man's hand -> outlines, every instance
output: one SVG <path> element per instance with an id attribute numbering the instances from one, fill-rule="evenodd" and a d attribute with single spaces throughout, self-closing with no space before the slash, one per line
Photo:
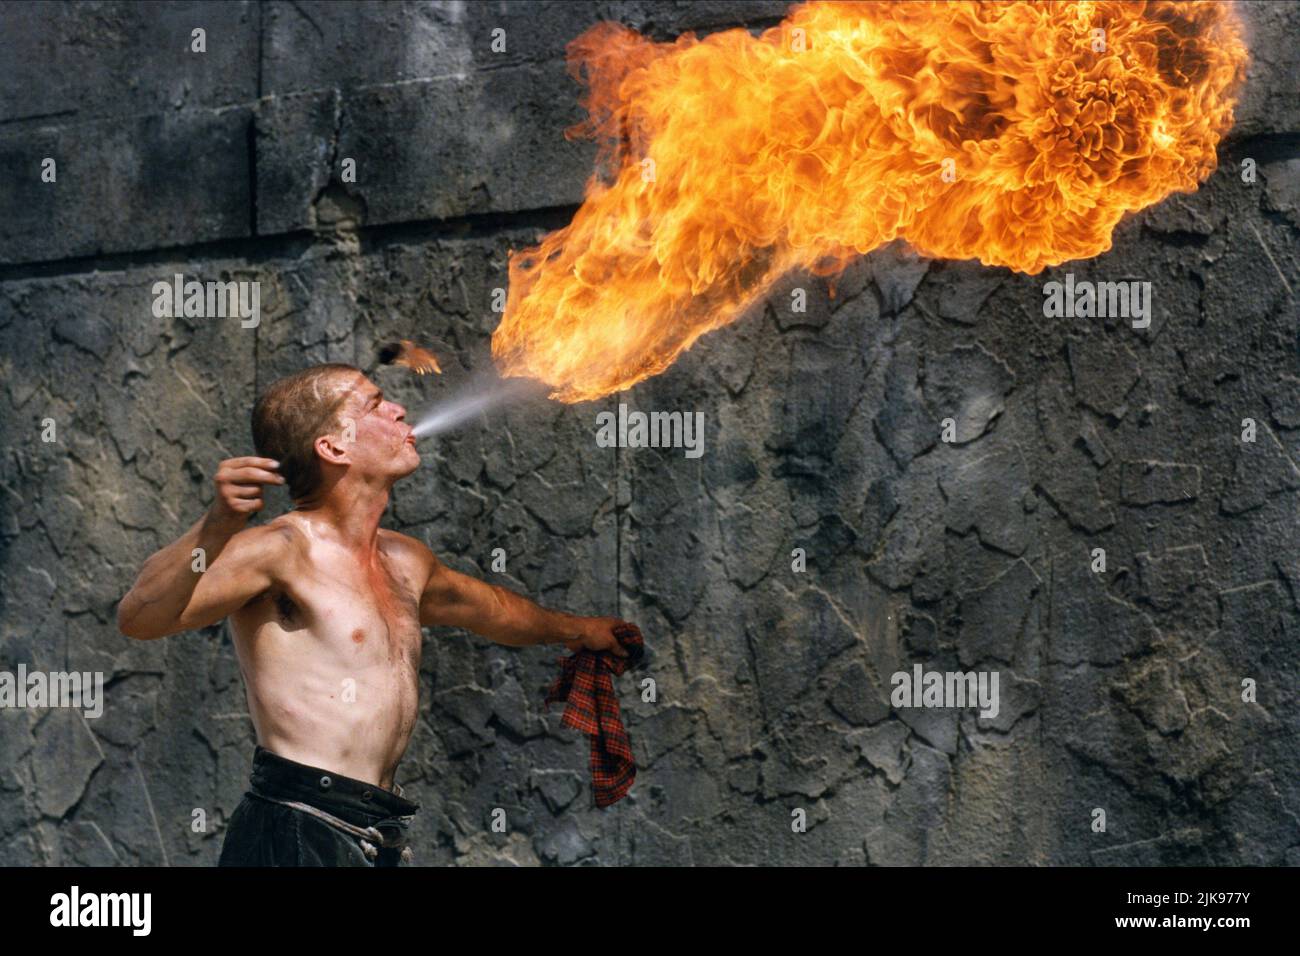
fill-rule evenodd
<path id="1" fill-rule="evenodd" d="M 568 649 L 575 652 L 582 649 L 598 652 L 609 651 L 619 657 L 629 657 L 627 651 L 613 634 L 613 628 L 629 623 L 613 617 L 588 617 L 577 619 L 580 629 L 578 636 L 563 642 Z"/>
<path id="2" fill-rule="evenodd" d="M 264 506 L 262 486 L 268 484 L 285 484 L 286 480 L 278 473 L 279 463 L 271 459 L 258 457 L 237 457 L 222 461 L 214 478 L 215 499 L 209 510 L 210 519 L 213 525 L 224 530 L 236 531 L 243 527 L 252 516 Z"/>

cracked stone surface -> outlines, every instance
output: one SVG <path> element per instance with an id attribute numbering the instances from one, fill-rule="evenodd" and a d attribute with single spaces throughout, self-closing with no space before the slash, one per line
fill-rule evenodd
<path id="1" fill-rule="evenodd" d="M 1300 309 L 1299 3 L 1247 4 L 1254 56 L 1237 123 L 1207 184 L 1121 222 L 1109 253 L 1029 277 L 972 263 L 928 261 L 893 243 L 825 279 L 792 274 L 740 322 L 704 337 L 663 374 L 597 403 L 499 408 L 431 445 L 422 468 L 396 487 L 385 525 L 424 540 L 449 565 L 576 614 L 617 614 L 640 624 L 653 653 L 648 670 L 618 685 L 640 772 L 630 796 L 605 812 L 591 808 L 586 741 L 541 707 L 558 654 L 502 647 L 459 630 L 426 631 L 419 719 L 397 779 L 423 806 L 414 824 L 416 862 L 437 865 L 947 864 L 1294 865 L 1300 858 L 1300 652 Z M 411 410 L 438 400 L 489 363 L 492 289 L 506 286 L 506 255 L 570 220 L 595 150 L 561 135 L 582 114 L 562 61 L 566 41 L 607 16 L 656 37 L 776 23 L 785 3 L 331 4 L 173 3 L 155 17 L 130 4 L 0 6 L 0 167 L 37 169 L 42 155 L 61 156 L 58 191 L 25 180 L 0 193 L 0 669 L 76 669 L 105 675 L 104 715 L 0 707 L 0 865 L 212 865 L 246 783 L 255 739 L 227 627 L 136 643 L 115 632 L 115 608 L 144 558 L 187 528 L 210 502 L 218 461 L 251 452 L 247 415 L 259 387 L 308 363 L 339 360 L 369 367 L 379 342 L 418 337 L 441 358 L 446 375 L 424 380 L 381 369 L 380 384 Z M 1070 272 L 1081 282 L 1140 278 L 1154 287 L 1150 328 L 1115 319 L 1044 319 L 1042 285 Z M 180 272 L 188 279 L 260 281 L 262 323 L 153 316 L 151 286 Z M 705 451 L 597 448 L 594 416 L 618 406 L 705 413 Z M 892 674 L 998 670 L 1000 711 L 894 708 Z M 182 52 L 195 16 L 209 33 L 207 61 Z M 808 312 L 789 312 L 793 288 L 806 289 Z M 341 181 L 338 165 L 357 158 L 357 183 Z M 657 699 L 644 701 L 635 680 L 653 676 Z M 508 833 L 491 831 L 493 808 L 507 811 Z M 1091 831 L 1093 808 L 1106 809 L 1107 832 Z M 262 521 L 288 505 L 272 490 Z M 1257 160 L 1257 182 L 1241 181 L 1244 159 Z M 507 571 L 491 571 L 493 548 L 506 550 Z M 506 51 L 489 48 L 493 28 L 506 30 Z"/>

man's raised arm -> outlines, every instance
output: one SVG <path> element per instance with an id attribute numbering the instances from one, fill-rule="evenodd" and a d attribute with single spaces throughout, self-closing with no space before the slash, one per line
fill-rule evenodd
<path id="1" fill-rule="evenodd" d="M 430 569 L 420 602 L 420 623 L 424 626 L 448 626 L 466 629 L 503 645 L 526 646 L 537 644 L 563 643 L 570 649 L 608 650 L 623 658 L 628 655 L 611 632 L 613 626 L 623 622 L 616 618 L 582 617 L 546 609 L 503 587 L 490 584 L 452 570 L 425 549 L 424 553 Z"/>
<path id="2" fill-rule="evenodd" d="M 282 484 L 285 480 L 274 470 L 278 464 L 266 458 L 244 457 L 222 461 L 215 478 L 216 496 L 212 506 L 184 535 L 149 557 L 131 589 L 119 603 L 117 615 L 118 629 L 127 636 L 148 641 L 181 631 L 199 629 L 220 620 L 271 585 L 273 571 L 289 551 L 285 530 L 267 527 L 242 530 L 251 516 L 263 506 L 262 485 L 270 483 Z M 203 571 L 196 570 L 196 549 L 200 549 Z"/>

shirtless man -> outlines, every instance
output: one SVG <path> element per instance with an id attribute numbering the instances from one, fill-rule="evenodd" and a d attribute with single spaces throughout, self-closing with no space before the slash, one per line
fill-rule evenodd
<path id="1" fill-rule="evenodd" d="M 465 628 L 498 643 L 517 646 L 553 643 L 628 656 L 612 633 L 616 618 L 580 617 L 545 609 L 509 591 L 448 569 L 422 542 L 378 526 L 394 482 L 417 469 L 420 459 L 403 409 L 352 365 L 317 365 L 271 384 L 253 406 L 252 429 L 257 456 L 227 459 L 217 469 L 214 504 L 184 535 L 149 558 L 117 611 L 121 633 L 145 641 L 208 626 L 229 616 L 257 740 L 251 786 L 230 820 L 219 865 L 396 865 L 411 858 L 405 831 L 418 805 L 406 800 L 393 779 L 417 718 L 422 626 Z M 286 484 L 295 508 L 262 526 L 244 527 L 260 508 L 266 484 Z"/>

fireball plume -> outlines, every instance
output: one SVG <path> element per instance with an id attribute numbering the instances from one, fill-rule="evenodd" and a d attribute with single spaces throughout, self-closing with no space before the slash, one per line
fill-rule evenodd
<path id="1" fill-rule="evenodd" d="M 503 375 L 538 378 L 564 403 L 595 399 L 661 372 L 703 334 L 732 322 L 793 268 L 831 276 L 860 255 L 899 237 L 929 258 L 970 259 L 1027 273 L 1105 252 L 1122 215 L 1192 189 L 1214 169 L 1218 140 L 1228 129 L 1247 54 L 1230 4 L 1196 2 L 957 2 L 809 2 L 793 8 L 785 22 L 755 38 L 741 29 L 659 45 L 616 23 L 598 23 L 568 45 L 569 71 L 576 80 L 586 71 L 588 119 L 565 132 L 597 139 L 600 158 L 572 223 L 509 259 L 509 295 L 491 350 Z"/>

